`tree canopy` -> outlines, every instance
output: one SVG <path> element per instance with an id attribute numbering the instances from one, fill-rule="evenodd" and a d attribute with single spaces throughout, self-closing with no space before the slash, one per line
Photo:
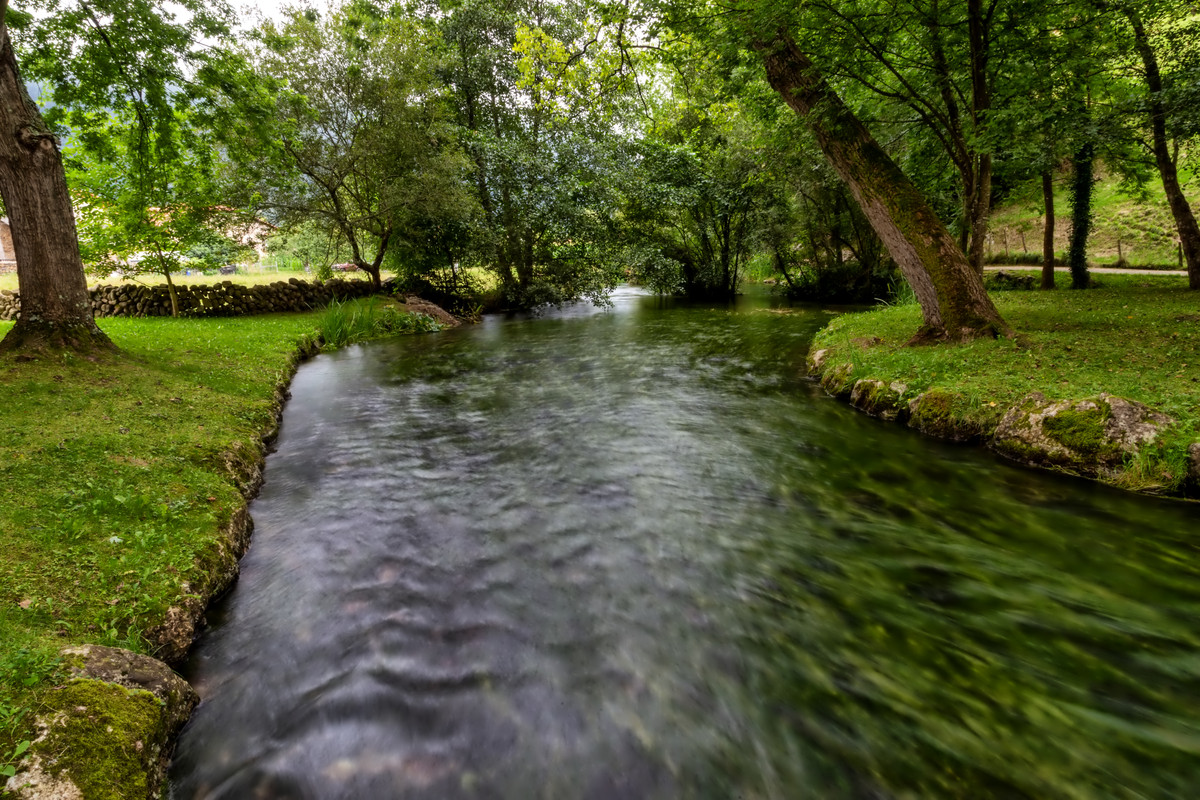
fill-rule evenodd
<path id="1" fill-rule="evenodd" d="M 690 296 L 729 297 L 749 263 L 770 263 L 796 292 L 837 280 L 872 295 L 898 267 L 923 306 L 924 340 L 1007 333 L 980 280 L 993 207 L 1017 186 L 1040 180 L 1049 210 L 1057 172 L 1074 175 L 1075 286 L 1086 286 L 1088 200 L 1094 162 L 1136 187 L 1155 177 L 1164 187 L 1193 288 L 1200 288 L 1200 233 L 1183 187 L 1198 130 L 1190 110 L 1200 82 L 1192 6 L 1180 0 L 1075 0 L 1050 6 L 1028 0 L 812 0 L 787 6 L 764 0 L 650 0 L 641 4 L 572 0 L 438 0 L 405 3 L 353 0 L 322 9 L 296 7 L 252 29 L 237 29 L 227 5 L 193 0 L 32 0 L 4 16 L 13 42 L 5 89 L 16 112 L 0 179 L 22 268 L 23 324 L 59 318 L 97 338 L 84 298 L 75 228 L 77 210 L 89 261 L 170 274 L 185 251 L 219 236 L 227 213 L 258 215 L 309 244 L 322 240 L 380 283 L 385 270 L 405 281 L 463 292 L 477 274 L 490 273 L 510 308 L 602 295 L 626 277 Z M 23 197 L 64 179 L 60 141 L 71 193 L 38 224 Z M 24 79 L 37 82 L 42 110 L 25 97 Z M 1048 265 L 1053 265 L 1053 215 L 1047 212 Z"/>

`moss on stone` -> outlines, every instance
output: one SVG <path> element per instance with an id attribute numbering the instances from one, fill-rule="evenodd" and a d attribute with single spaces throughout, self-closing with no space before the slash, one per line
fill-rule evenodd
<path id="1" fill-rule="evenodd" d="M 980 441 L 991 433 L 983 421 L 972 414 L 967 399 L 956 393 L 934 388 L 927 391 L 910 402 L 909 426 L 931 436 L 962 442 Z"/>
<path id="2" fill-rule="evenodd" d="M 160 743 L 165 738 L 163 704 L 150 692 L 89 679 L 76 679 L 46 698 L 52 710 L 47 716 L 51 722 L 46 734 L 35 743 L 32 752 L 41 759 L 43 768 L 48 774 L 67 779 L 79 788 L 85 800 L 105 800 L 146 799 L 154 789 L 150 784 L 160 751 Z"/>
<path id="3" fill-rule="evenodd" d="M 853 363 L 844 363 L 824 372 L 821 378 L 821 384 L 831 395 L 841 398 L 848 398 L 855 382 L 853 378 L 854 367 Z"/>
<path id="4" fill-rule="evenodd" d="M 1075 407 L 1065 408 L 1054 414 L 1046 416 L 1042 422 L 1042 429 L 1049 437 L 1075 453 L 1091 459 L 1110 460 L 1121 457 L 1121 449 L 1110 440 L 1106 434 L 1106 425 L 1111 411 L 1106 403 L 1100 402 L 1091 407 Z"/>

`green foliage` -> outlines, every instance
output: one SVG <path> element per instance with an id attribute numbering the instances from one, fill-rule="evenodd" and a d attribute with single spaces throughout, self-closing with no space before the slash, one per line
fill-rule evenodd
<path id="1" fill-rule="evenodd" d="M 16 773 L 19 762 L 23 759 L 26 752 L 30 749 L 32 743 L 29 739 L 17 743 L 14 748 L 6 753 L 0 752 L 0 778 L 10 778 Z"/>
<path id="2" fill-rule="evenodd" d="M 378 283 L 380 270 L 389 255 L 407 268 L 422 270 L 432 264 L 458 260 L 459 228 L 469 228 L 477 209 L 466 187 L 467 164 L 449 121 L 445 87 L 435 78 L 442 52 L 437 31 L 424 19 L 379 10 L 368 3 L 345 3 L 324 15 L 292 8 L 280 26 L 268 21 L 258 33 L 253 59 L 262 83 L 276 87 L 270 97 L 264 138 L 232 148 L 244 202 L 256 206 L 285 226 L 306 225 L 303 237 L 323 236 Z M 312 243 L 303 243 L 301 259 L 311 262 Z"/>
<path id="3" fill-rule="evenodd" d="M 505 305 L 523 308 L 587 298 L 600 302 L 622 274 L 619 179 L 632 165 L 628 144 L 634 87 L 633 65 L 643 58 L 620 50 L 611 29 L 630 19 L 620 11 L 575 0 L 564 3 L 445 3 L 437 21 L 448 51 L 439 75 L 454 91 L 453 98 L 462 144 L 472 163 L 470 179 L 480 212 L 471 225 L 445 228 L 434 240 L 469 245 L 449 248 L 443 263 L 486 268 L 495 275 Z"/>
<path id="4" fill-rule="evenodd" d="M 209 117 L 198 109 L 199 99 L 219 97 L 228 85 L 231 10 L 227 4 L 188 0 L 170 4 L 156 0 L 118 0 L 98 8 L 72 0 L 33 0 L 28 5 L 43 12 L 21 21 L 16 37 L 26 75 L 47 87 L 42 97 L 45 120 L 67 138 L 64 159 L 78 217 L 83 259 L 92 271 L 103 275 L 117 268 L 127 275 L 150 271 L 168 276 L 180 268 L 187 250 L 220 243 L 230 225 L 230 209 L 222 209 L 213 182 L 217 154 L 211 136 Z M 180 7 L 186 12 L 179 21 L 175 13 Z"/>
<path id="5" fill-rule="evenodd" d="M 333 301 L 318 317 L 318 332 L 327 347 L 336 348 L 372 339 L 407 334 L 433 332 L 441 329 L 440 323 L 428 316 L 420 313 L 404 312 L 389 304 L 381 306 L 374 297 L 364 301 Z"/>

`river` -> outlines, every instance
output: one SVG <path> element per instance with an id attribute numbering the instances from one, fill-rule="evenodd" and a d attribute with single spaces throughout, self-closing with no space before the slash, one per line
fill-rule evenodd
<path id="1" fill-rule="evenodd" d="M 172 798 L 453 799 L 460 798 L 1172 798 L 1200 793 L 1200 567 L 1195 506 L 1131 496 L 1102 486 L 1009 466 L 982 450 L 944 444 L 848 410 L 801 376 L 808 342 L 830 315 L 818 309 L 776 308 L 762 295 L 722 309 L 674 303 L 624 289 L 607 310 L 584 306 L 326 353 L 300 367 L 253 515 L 257 529 L 238 586 L 209 616 L 212 623 L 184 671 L 204 700 L 180 740 L 171 776 Z"/>

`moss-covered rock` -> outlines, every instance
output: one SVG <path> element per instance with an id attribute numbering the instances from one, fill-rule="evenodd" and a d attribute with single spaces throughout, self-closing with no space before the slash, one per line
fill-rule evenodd
<path id="1" fill-rule="evenodd" d="M 39 735 L 20 771 L 7 782 L 6 789 L 24 800 L 145 800 L 157 797 L 165 776 L 175 737 L 199 700 L 190 686 L 162 663 L 150 657 L 108 647 L 86 646 L 64 650 L 64 657 L 73 677 L 69 683 L 49 693 L 37 725 Z"/>
<path id="2" fill-rule="evenodd" d="M 1141 448 L 1155 439 L 1162 428 L 1172 422 L 1170 418 L 1136 402 L 1103 394 L 1096 398 L 1073 401 L 1051 401 L 1036 391 L 1029 395 L 1005 414 L 993 438 L 992 447 L 1002 455 L 1030 465 L 1051 467 L 1076 474 L 1111 479 L 1117 477 L 1124 469 L 1126 464 Z"/>
<path id="3" fill-rule="evenodd" d="M 850 401 L 853 406 L 871 415 L 889 421 L 903 420 L 908 414 L 908 405 L 901 400 L 907 390 L 907 386 L 898 382 L 888 384 L 878 380 L 863 379 L 855 382 L 850 395 Z"/>
<path id="4" fill-rule="evenodd" d="M 908 402 L 908 425 L 924 434 L 957 442 L 981 442 L 991 434 L 983 421 L 969 413 L 967 400 L 959 395 L 939 389 L 930 389 Z"/>
<path id="5" fill-rule="evenodd" d="M 820 378 L 821 385 L 832 396 L 845 399 L 849 397 L 854 383 L 853 375 L 854 365 L 849 362 L 823 371 Z"/>

